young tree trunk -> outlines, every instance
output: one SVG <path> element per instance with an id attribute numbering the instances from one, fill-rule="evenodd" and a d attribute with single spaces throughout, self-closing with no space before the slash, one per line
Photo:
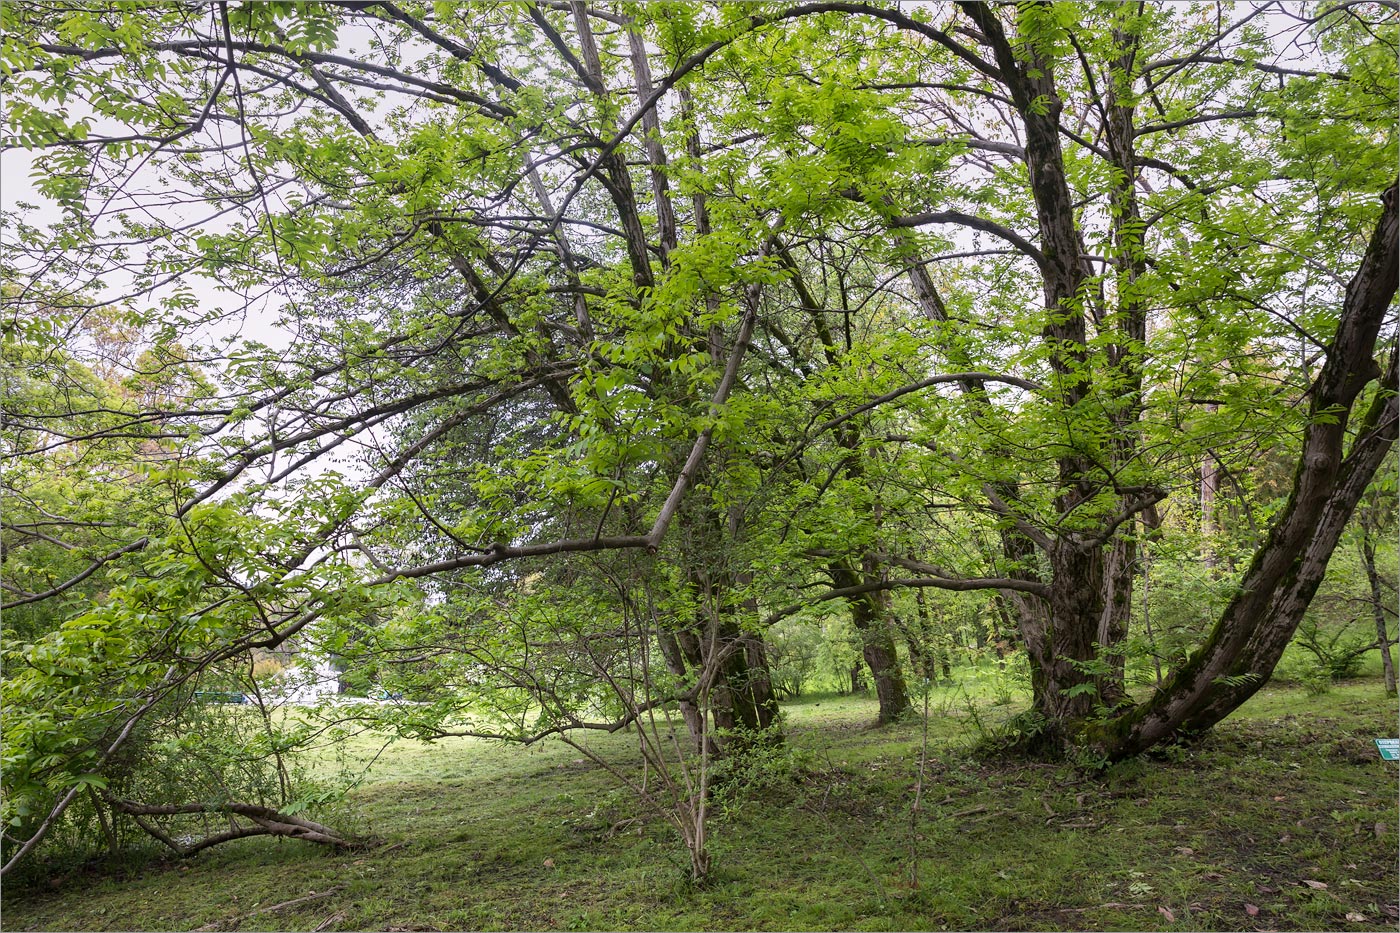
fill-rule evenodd
<path id="1" fill-rule="evenodd" d="M 1219 561 L 1212 539 L 1219 529 L 1216 502 L 1219 493 L 1221 474 L 1219 464 L 1213 455 L 1207 454 L 1202 460 L 1200 468 L 1200 526 L 1202 538 L 1203 561 L 1206 567 L 1214 571 Z M 1208 403 L 1204 406 L 1209 413 L 1218 410 L 1218 403 Z"/>
<path id="2" fill-rule="evenodd" d="M 674 632 L 660 631 L 658 635 L 658 644 L 670 674 L 686 682 L 701 669 L 703 664 L 698 639 L 690 631 Z M 697 703 L 690 699 L 681 699 L 678 704 L 695 752 L 706 751 L 712 755 L 718 752 L 718 748 L 708 733 L 707 724 Z"/>
<path id="3" fill-rule="evenodd" d="M 1396 695 L 1397 691 L 1396 673 L 1391 651 L 1392 642 L 1388 634 L 1388 627 L 1385 613 L 1386 603 L 1383 597 L 1380 579 L 1376 564 L 1375 544 L 1369 524 L 1363 520 L 1361 546 L 1364 567 L 1367 575 L 1371 596 L 1371 606 L 1377 634 L 1377 646 L 1381 654 L 1386 692 L 1390 695 Z"/>

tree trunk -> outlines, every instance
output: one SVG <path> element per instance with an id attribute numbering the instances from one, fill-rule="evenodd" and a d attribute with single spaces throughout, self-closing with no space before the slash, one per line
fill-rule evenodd
<path id="1" fill-rule="evenodd" d="M 1144 407 L 1143 388 L 1143 352 L 1147 339 L 1147 311 L 1138 286 L 1146 270 L 1142 219 L 1137 196 L 1138 162 L 1135 146 L 1135 107 L 1132 89 L 1139 42 L 1135 31 L 1119 28 L 1113 34 L 1117 55 L 1108 70 L 1106 85 L 1106 145 L 1118 175 L 1111 191 L 1111 225 L 1116 269 L 1114 279 L 1117 307 L 1111 318 L 1116 337 L 1108 356 L 1120 386 L 1112 411 L 1114 457 L 1120 469 L 1137 461 L 1141 451 L 1140 423 Z M 1103 706 L 1115 707 L 1126 698 L 1124 646 L 1131 614 L 1138 544 L 1133 536 L 1136 520 L 1130 517 L 1111 538 L 1104 579 L 1105 599 L 1096 639 L 1109 672 L 1098 677 L 1098 693 Z M 1132 507 L 1131 496 L 1119 495 L 1119 508 L 1125 512 Z"/>
<path id="2" fill-rule="evenodd" d="M 669 672 L 684 683 L 693 676 L 693 672 L 702 670 L 702 663 L 698 642 L 693 633 L 660 631 L 658 635 L 658 643 Z M 707 744 L 710 755 L 717 753 L 718 749 L 712 738 L 708 736 L 707 724 L 695 700 L 683 699 L 678 704 L 695 752 L 701 752 Z"/>
<path id="3" fill-rule="evenodd" d="M 1091 276 L 1066 175 L 1059 121 L 1064 106 L 1056 87 L 1052 60 L 1038 47 L 1013 45 L 995 7 L 979 3 L 959 2 L 959 7 L 977 24 L 990 50 L 1024 128 L 1024 154 L 1040 239 L 1039 265 L 1045 313 L 1041 336 L 1050 349 L 1049 362 L 1053 377 L 1047 393 L 1064 411 L 1078 408 L 1093 389 L 1088 353 L 1085 307 L 1090 289 L 1085 287 Z M 1093 645 L 1103 610 L 1103 561 L 1101 544 L 1073 533 L 1062 533 L 1045 546 L 1050 566 L 1049 596 L 1042 611 L 1031 599 L 1017 599 L 1023 638 L 1031 663 L 1035 705 L 1052 724 L 1084 717 L 1093 709 L 1092 684 L 1078 665 L 1093 659 Z M 1058 476 L 1055 510 L 1065 517 L 1098 494 L 1094 462 L 1070 449 L 1055 460 Z M 1005 541 L 1016 549 L 1006 555 L 1027 574 L 1031 565 L 1031 541 Z"/>
<path id="4" fill-rule="evenodd" d="M 1053 573 L 1048 602 L 1050 625 L 1043 663 L 1043 691 L 1037 699 L 1042 713 L 1052 722 L 1074 721 L 1089 716 L 1095 708 L 1097 687 L 1092 674 L 1084 668 L 1096 659 L 1095 638 L 1104 609 L 1103 600 L 1104 561 L 1102 548 L 1060 540 L 1051 553 Z"/>
<path id="5" fill-rule="evenodd" d="M 1393 348 L 1383 375 L 1373 357 L 1380 328 L 1396 293 L 1400 222 L 1397 185 L 1393 182 L 1382 197 L 1384 207 L 1360 267 L 1348 285 L 1337 330 L 1321 371 L 1311 387 L 1309 415 L 1291 494 L 1207 640 L 1151 699 L 1098 732 L 1101 743 L 1112 759 L 1130 756 L 1178 734 L 1203 731 L 1216 724 L 1256 692 L 1268 680 L 1322 580 L 1332 554 L 1353 511 L 1396 440 L 1400 408 L 1396 398 L 1399 355 Z M 1379 374 L 1382 387 L 1360 419 L 1349 452 L 1345 447 L 1352 410 L 1362 392 Z"/>
<path id="6" fill-rule="evenodd" d="M 1129 756 L 1177 734 L 1209 728 L 1240 705 L 1267 680 L 1315 592 L 1349 516 L 1396 437 L 1395 353 L 1382 381 L 1392 394 L 1379 393 L 1363 417 L 1350 452 L 1345 451 L 1348 422 L 1360 393 L 1382 373 L 1372 357 L 1379 330 L 1397 289 L 1397 189 L 1393 183 L 1383 197 L 1384 209 L 1361 266 L 1347 288 L 1339 324 L 1324 365 L 1309 394 L 1310 411 L 1292 493 L 1208 639 L 1151 699 L 1105 726 L 1089 728 L 1090 701 L 1079 662 L 1092 658 L 1092 641 L 1101 621 L 1106 591 L 1102 549 L 1111 539 L 1062 530 L 1046 548 L 1051 566 L 1047 623 L 1025 624 L 1037 703 L 1054 727 L 1067 736 L 1092 732 L 1110 758 Z M 1046 312 L 1043 331 L 1053 378 L 1046 393 L 1064 410 L 1077 409 L 1095 388 L 1089 360 L 1085 306 L 1094 297 L 1059 138 L 1062 105 L 1056 90 L 1053 63 L 1045 46 L 1009 40 L 997 8 L 968 0 L 958 7 L 976 23 L 1024 127 L 1024 155 L 1040 234 L 1039 262 Z M 1068 517 L 1102 490 L 1093 461 L 1070 446 L 1058 459 L 1056 513 Z"/>
<path id="7" fill-rule="evenodd" d="M 716 728 L 734 733 L 753 733 L 768 729 L 776 721 L 777 706 L 767 668 L 767 661 L 761 638 L 745 632 L 729 618 L 721 624 L 720 644 L 723 655 L 719 662 L 720 670 L 714 693 L 713 712 Z"/>
<path id="8" fill-rule="evenodd" d="M 172 804 L 147 804 L 104 795 L 114 810 L 129 815 L 140 828 L 184 858 L 210 847 L 237 839 L 260 835 L 270 835 L 316 843 L 339 849 L 357 848 L 363 842 L 344 836 L 330 828 L 300 816 L 289 815 L 266 806 L 236 802 Z M 152 821 L 153 817 L 203 814 L 227 815 L 230 819 L 229 829 L 194 841 L 173 837 Z M 236 816 L 247 820 L 240 826 L 232 820 Z"/>
<path id="9" fill-rule="evenodd" d="M 875 591 L 848 598 L 852 621 L 862 640 L 862 655 L 871 673 L 879 703 L 879 723 L 886 724 L 899 719 L 909 707 L 909 699 L 903 675 L 900 669 L 889 616 L 887 591 Z M 865 558 L 862 573 L 845 564 L 833 564 L 831 571 L 838 587 L 853 587 L 874 581 L 877 566 L 872 558 Z"/>
<path id="10" fill-rule="evenodd" d="M 937 682 L 940 671 L 944 680 L 951 683 L 952 679 L 950 652 L 941 638 L 935 638 L 923 588 L 915 588 L 915 594 L 920 630 L 924 641 L 925 651 L 924 657 L 926 668 L 922 674 L 931 682 Z"/>
<path id="11" fill-rule="evenodd" d="M 1386 605 L 1383 595 L 1375 557 L 1375 544 L 1369 524 L 1363 520 L 1361 546 L 1364 567 L 1367 575 L 1371 596 L 1371 606 L 1377 634 L 1377 646 L 1381 654 L 1386 692 L 1390 695 L 1397 695 L 1396 673 L 1392 655 L 1385 610 Z"/>
<path id="12" fill-rule="evenodd" d="M 1110 547 L 1104 577 L 1106 589 L 1104 604 L 1097 635 L 1101 660 L 1107 664 L 1109 672 L 1098 676 L 1098 693 L 1103 706 L 1114 707 L 1126 699 L 1125 674 L 1125 644 L 1132 607 L 1134 577 L 1137 559 L 1137 543 L 1133 538 L 1120 534 L 1115 536 Z"/>
<path id="13" fill-rule="evenodd" d="M 1202 538 L 1203 562 L 1208 569 L 1215 570 L 1218 564 L 1218 556 L 1214 546 L 1213 539 L 1219 528 L 1216 518 L 1217 510 L 1216 502 L 1220 487 L 1220 467 L 1214 456 L 1207 453 L 1202 460 L 1200 470 L 1200 526 Z M 1207 403 L 1205 407 L 1206 411 L 1213 412 L 1218 409 L 1217 403 Z"/>
<path id="14" fill-rule="evenodd" d="M 897 618 L 893 622 L 903 637 L 908 650 L 910 664 L 920 679 L 929 680 L 933 679 L 932 660 L 926 646 L 925 636 L 912 625 Z"/>

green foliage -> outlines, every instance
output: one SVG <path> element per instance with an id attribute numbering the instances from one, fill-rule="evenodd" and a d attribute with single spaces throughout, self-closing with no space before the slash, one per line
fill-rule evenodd
<path id="1" fill-rule="evenodd" d="M 385 700 L 321 712 L 412 740 L 471 734 L 518 742 L 660 716 L 771 680 L 781 693 L 852 687 L 867 639 L 901 639 L 927 683 L 951 674 L 1007 712 L 1027 691 L 1038 595 L 1012 598 L 1010 583 L 1107 588 L 1107 579 L 1057 580 L 1065 551 L 1135 547 L 1127 641 L 1069 659 L 1080 679 L 1110 680 L 1123 656 L 1129 688 L 1163 684 L 1207 638 L 1292 490 L 1301 435 L 1349 414 L 1307 403 L 1396 157 L 1395 22 L 1364 5 L 1337 6 L 1271 33 L 1248 9 L 1067 3 L 843 12 L 726 3 L 625 5 L 601 17 L 546 5 L 413 3 L 392 7 L 275 2 L 191 15 L 177 4 L 0 8 L 7 136 L 27 152 L 43 207 L 5 216 L 3 374 L 5 660 L 4 781 L 8 852 L 77 788 L 86 801 L 138 750 L 183 793 L 205 793 L 251 758 L 284 742 L 182 752 L 144 724 L 179 714 L 191 691 L 241 689 L 268 652 L 294 649 L 335 664 L 351 694 Z M 1299 642 L 1339 675 L 1355 645 L 1342 635 L 1363 577 L 1337 566 Z M 1026 127 L 1060 120 L 1053 171 L 1028 170 Z M 998 31 L 970 28 L 975 11 L 997 18 L 1019 70 L 985 65 Z M 908 585 L 976 589 L 913 599 Z M 311 806 L 315 796 L 279 787 L 283 803 Z M 1099 630 L 1091 599 L 1074 625 Z M 632 64 L 636 37 L 651 78 Z M 1203 465 L 1221 478 L 1204 496 Z"/>
<path id="2" fill-rule="evenodd" d="M 795 699 L 801 697 L 805 689 L 814 683 L 824 646 L 822 629 L 818 623 L 795 619 L 781 621 L 768 630 L 765 640 L 774 689 L 781 699 Z"/>

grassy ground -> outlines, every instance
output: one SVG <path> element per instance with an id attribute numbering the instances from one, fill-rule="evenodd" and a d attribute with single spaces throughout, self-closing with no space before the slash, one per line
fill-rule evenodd
<path id="1" fill-rule="evenodd" d="M 969 757 L 967 747 L 1020 704 L 995 705 L 987 684 L 932 694 L 922 818 L 911 823 L 922 719 L 874 730 L 872 699 L 816 695 L 785 706 L 790 739 L 756 786 L 725 796 L 712 828 L 713 878 L 704 886 L 691 885 L 679 836 L 663 818 L 643 812 L 608 773 L 565 745 L 509 750 L 470 740 L 395 746 L 375 761 L 370 778 L 353 797 L 357 827 L 384 840 L 377 849 L 340 855 L 262 839 L 234 843 L 182 863 L 158 860 L 86 867 L 29 890 L 5 889 L 3 929 L 90 930 L 842 929 L 1395 930 L 1397 923 L 1397 770 L 1379 760 L 1371 738 L 1396 734 L 1396 707 L 1371 677 L 1314 697 L 1296 686 L 1267 688 L 1199 746 L 1092 774 L 1068 765 L 986 763 Z M 593 745 L 606 760 L 636 774 L 636 737 L 618 734 Z M 378 748 L 366 739 L 351 752 L 368 757 Z"/>

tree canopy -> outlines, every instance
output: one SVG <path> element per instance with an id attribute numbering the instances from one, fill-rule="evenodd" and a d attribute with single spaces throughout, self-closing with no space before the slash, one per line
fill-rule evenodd
<path id="1" fill-rule="evenodd" d="M 489 734 L 525 741 L 578 729 L 616 729 L 674 703 L 703 749 L 776 728 L 765 633 L 780 620 L 845 605 L 887 720 L 909 705 L 904 655 L 929 650 L 908 626 L 927 593 L 984 593 L 1025 655 L 1035 697 L 1030 744 L 1119 758 L 1220 721 L 1267 680 L 1323 579 L 1331 553 L 1396 438 L 1396 21 L 1390 4 L 851 3 L 341 3 L 74 5 L 16 1 L 0 8 L 8 154 L 27 152 L 42 206 L 7 213 L 5 235 L 6 866 L 38 842 L 83 788 L 97 785 L 141 724 L 258 653 L 300 647 L 417 699 L 378 717 L 406 735 Z M 1123 675 L 1137 577 L 1157 544 L 1222 557 L 1223 602 L 1152 691 L 1133 691 Z"/>

